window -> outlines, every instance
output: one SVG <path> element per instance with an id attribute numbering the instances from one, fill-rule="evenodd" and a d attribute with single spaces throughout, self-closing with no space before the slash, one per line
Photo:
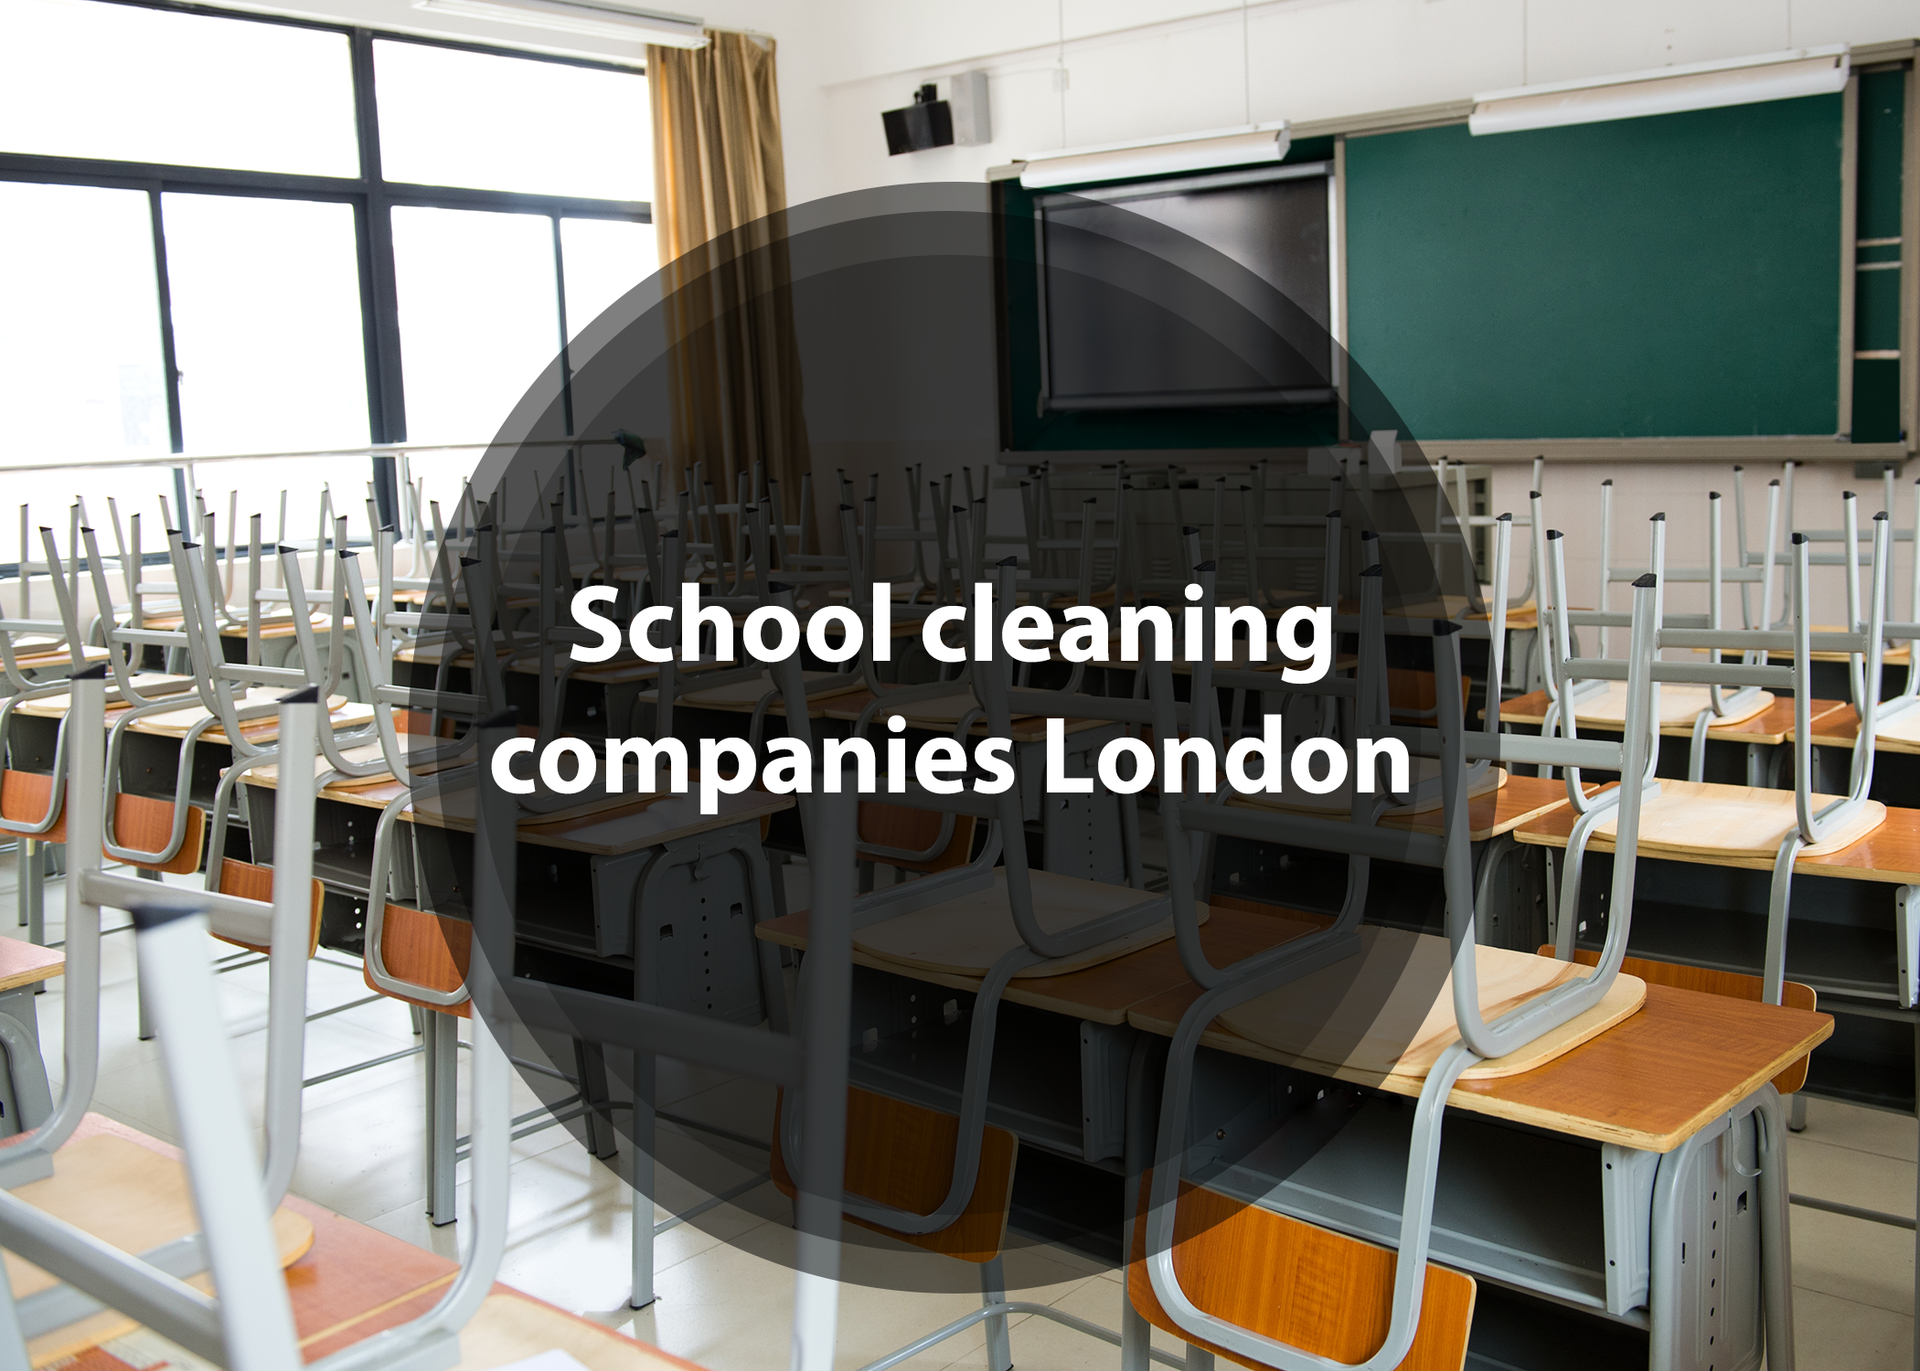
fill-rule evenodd
<path id="1" fill-rule="evenodd" d="M 657 241 L 652 226 L 623 220 L 567 218 L 561 220 L 561 238 L 565 266 L 564 301 L 569 341 L 579 336 L 582 330 L 636 284 L 657 269 Z"/>
<path id="2" fill-rule="evenodd" d="M 373 51 L 380 92 L 379 114 L 384 174 L 389 181 L 632 201 L 651 200 L 650 115 L 645 77 L 406 42 L 375 41 Z"/>
<path id="3" fill-rule="evenodd" d="M 351 177 L 358 175 L 350 46 L 345 32 L 256 23 L 85 0 L 9 0 L 0 24 L 0 144 L 6 151 L 137 162 Z"/>
<path id="4" fill-rule="evenodd" d="M 398 206 L 392 214 L 409 435 L 421 442 L 486 442 L 544 366 L 554 361 L 560 344 L 552 221 L 545 216 Z"/>
<path id="5" fill-rule="evenodd" d="M 154 454 L 312 451 L 409 442 L 485 443 L 542 369 L 560 366 L 564 341 L 655 269 L 649 112 L 645 75 L 631 68 L 403 37 L 360 28 L 121 0 L 7 0 L 0 8 L 0 318 L 0 399 L 11 416 L 0 465 L 98 461 Z M 336 487 L 357 491 L 363 474 L 335 471 Z"/>
<path id="6" fill-rule="evenodd" d="M 167 453 L 171 445 L 152 245 L 153 237 L 149 196 L 134 190 L 0 181 L 0 380 L 0 412 L 7 414 L 8 441 L 16 458 L 40 462 L 112 459 Z"/>
<path id="7" fill-rule="evenodd" d="M 369 438 L 364 347 L 353 210 L 347 203 L 172 193 L 162 196 L 183 435 L 187 450 L 210 452 L 297 450 L 365 444 Z"/>

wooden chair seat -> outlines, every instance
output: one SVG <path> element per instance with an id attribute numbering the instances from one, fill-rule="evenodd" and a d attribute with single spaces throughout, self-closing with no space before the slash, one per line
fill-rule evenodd
<path id="1" fill-rule="evenodd" d="M 146 687 L 141 693 L 145 702 L 178 695 L 185 703 L 189 698 L 198 699 L 189 692 L 195 678 L 151 673 L 136 673 L 132 678 L 136 687 Z M 45 718 L 64 718 L 71 708 L 71 694 L 50 695 L 23 701 L 15 708 L 23 716 Z M 126 703 L 118 687 L 110 684 L 105 692 L 108 711 L 116 710 Z"/>
<path id="2" fill-rule="evenodd" d="M 172 832 L 173 801 L 124 793 L 115 795 L 114 834 L 120 845 L 155 852 L 164 846 Z M 38 822 L 45 814 L 53 791 L 51 774 L 7 770 L 0 773 L 0 815 L 13 822 Z M 199 870 L 206 829 L 206 812 L 189 804 L 181 848 L 171 860 L 160 864 L 136 863 L 140 867 L 170 874 L 188 874 Z M 67 840 L 64 811 L 46 832 L 31 837 L 38 842 L 63 843 Z"/>
<path id="3" fill-rule="evenodd" d="M 1883 741 L 1890 741 L 1908 744 L 1920 744 L 1920 707 L 1909 707 L 1889 718 L 1876 719 L 1876 745 Z"/>
<path id="4" fill-rule="evenodd" d="M 380 947 L 382 960 L 391 975 L 427 989 L 450 993 L 464 986 L 471 962 L 472 926 L 468 922 L 388 902 L 385 909 Z M 409 996 L 394 995 L 374 983 L 369 973 L 363 969 L 363 976 L 369 988 L 411 1004 L 464 1019 L 471 1016 L 469 1000 L 453 1006 L 437 1005 Z"/>
<path id="5" fill-rule="evenodd" d="M 70 1141 L 53 1155 L 54 1175 L 14 1188 L 15 1197 L 80 1228 L 123 1251 L 137 1254 L 201 1231 L 184 1163 L 111 1133 L 98 1133 Z M 35 1366 L 82 1351 L 133 1329 L 136 1321 L 111 1308 L 30 1340 L 28 1351 Z M 312 1221 L 284 1206 L 271 1216 L 283 1268 L 298 1260 L 313 1243 Z M 3 1259 L 15 1300 L 54 1286 L 56 1277 L 9 1251 Z M 205 1291 L 211 1287 L 205 1272 L 187 1282 Z"/>
<path id="6" fill-rule="evenodd" d="M 129 730 L 154 736 L 184 739 L 194 726 L 211 716 L 211 712 L 196 702 L 174 710 L 166 710 L 142 718 L 128 725 Z M 348 701 L 343 695 L 328 696 L 329 725 L 336 732 L 364 727 L 373 721 L 373 705 Z M 247 740 L 258 746 L 277 738 L 277 716 L 268 714 L 241 724 L 242 732 Z M 286 692 L 279 688 L 253 687 L 235 705 L 239 710 L 275 704 Z M 201 741 L 218 744 L 229 742 L 223 728 L 216 726 L 201 734 Z"/>
<path id="7" fill-rule="evenodd" d="M 393 783 L 396 778 L 386 770 L 368 775 L 347 775 L 333 772 L 323 753 L 316 756 L 316 776 L 328 776 L 327 788 L 338 790 L 369 788 Z M 417 752 L 424 753 L 446 745 L 447 740 L 419 732 L 400 731 L 396 734 L 403 757 Z M 341 753 L 342 759 L 351 764 L 384 762 L 383 745 L 377 741 L 344 749 Z M 265 785 L 277 785 L 279 767 L 275 763 L 252 768 L 243 779 Z M 428 773 L 442 768 L 438 763 L 424 767 Z"/>
<path id="8" fill-rule="evenodd" d="M 845 1188 L 853 1194 L 917 1214 L 931 1213 L 945 1197 L 951 1182 L 960 1122 L 955 1116 L 855 1087 L 848 1087 Z M 987 1263 L 999 1255 L 1004 1241 L 1018 1144 L 1012 1132 L 990 1125 L 984 1127 L 981 1155 L 975 1186 L 959 1218 L 946 1228 L 930 1234 L 907 1234 L 849 1215 L 847 1220 L 922 1248 L 976 1264 Z M 798 1192 L 783 1157 L 780 1111 L 784 1104 L 784 1091 L 776 1105 L 769 1172 L 777 1188 L 790 1199 Z"/>
<path id="9" fill-rule="evenodd" d="M 1446 938 L 1369 925 L 1361 928 L 1361 953 L 1223 1012 L 1217 1022 L 1235 1034 L 1297 1060 L 1306 1069 L 1330 1075 L 1335 1069 L 1410 1082 L 1421 1081 L 1443 1050 L 1459 1039 L 1453 999 L 1450 944 Z M 1645 982 L 1621 973 L 1599 1004 L 1513 1053 L 1468 1068 L 1461 1080 L 1491 1079 L 1529 1072 L 1606 1031 L 1638 1010 L 1646 997 Z M 1543 965 L 1540 957 L 1522 952 L 1476 946 L 1480 1011 L 1488 1019 L 1580 976 L 1571 963 Z"/>
<path id="10" fill-rule="evenodd" d="M 1762 977 L 1629 956 L 1623 959 L 1622 972 L 1636 976 L 1644 982 L 1761 1003 L 1765 995 Z M 1792 1094 L 1803 1087 L 1810 1068 L 1810 1052 L 1772 1079 L 1780 1095 Z M 1817 995 L 1812 986 L 1787 980 L 1783 985 L 1782 1002 L 1786 1007 L 1810 1011 L 1817 1010 Z M 1598 965 L 1599 951 L 1576 949 L 1573 960 L 1587 966 Z M 1550 943 L 1538 949 L 1542 957 L 1555 957 L 1555 948 Z"/>
<path id="11" fill-rule="evenodd" d="M 221 893 L 268 903 L 273 900 L 273 868 L 227 859 L 222 859 L 218 887 Z M 317 954 L 325 893 L 324 883 L 317 878 L 311 880 L 311 904 L 310 937 L 307 954 L 309 958 Z M 215 935 L 221 941 L 264 954 L 270 951 L 270 947 Z"/>
<path id="12" fill-rule="evenodd" d="M 1350 1364 L 1363 1362 L 1380 1349 L 1389 1327 L 1391 1291 L 1397 1259 L 1393 1251 L 1183 1182 L 1175 1223 L 1174 1266 L 1185 1294 L 1201 1311 L 1308 1352 Z M 1419 1329 L 1399 1371 L 1459 1371 L 1464 1365 L 1477 1288 L 1471 1276 L 1428 1262 Z M 1141 1181 L 1141 1217 L 1135 1217 L 1127 1275 L 1129 1298 L 1136 1311 L 1155 1326 L 1186 1341 L 1192 1338 L 1171 1321 L 1153 1291 L 1145 1264 L 1145 1208 L 1151 1172 Z M 1266 1371 L 1270 1368 L 1201 1340 L 1197 1344 L 1238 1364 Z"/>
<path id="13" fill-rule="evenodd" d="M 1319 795 L 1291 788 L 1276 794 L 1254 793 L 1239 798 L 1252 806 L 1285 812 L 1341 817 L 1350 814 L 1355 792 L 1355 777 L 1350 770 L 1343 784 L 1335 790 Z M 1505 768 L 1490 766 L 1469 788 L 1469 801 L 1494 794 L 1508 784 L 1509 775 Z M 1408 816 L 1438 811 L 1444 806 L 1444 797 L 1436 791 L 1430 795 L 1387 809 L 1388 816 Z M 1441 768 L 1438 758 L 1412 758 L 1409 778 L 1415 788 L 1440 776 Z M 1385 785 L 1384 770 L 1378 780 Z M 1560 796 L 1564 803 L 1564 787 Z"/>
<path id="14" fill-rule="evenodd" d="M 461 1331 L 461 1360 L 454 1371 L 488 1371 L 555 1350 L 560 1350 L 591 1371 L 703 1371 L 697 1365 L 597 1323 L 498 1284 Z"/>
<path id="15" fill-rule="evenodd" d="M 922 971 L 982 978 L 1000 957 L 1023 944 L 1009 911 L 1005 868 L 995 868 L 992 884 L 984 889 L 854 930 L 854 949 L 907 972 Z M 1033 907 L 1039 927 L 1050 932 L 1073 927 L 1152 899 L 1145 891 L 1036 870 L 1030 873 Z M 1020 972 L 1015 980 L 1043 978 L 1084 970 L 1174 937 L 1171 916 L 1147 927 L 1078 954 Z M 1207 919 L 1206 905 L 1198 906 L 1202 924 Z"/>
<path id="16" fill-rule="evenodd" d="M 1798 822 L 1794 791 L 1662 779 L 1660 793 L 1643 801 L 1637 846 L 1641 855 L 1685 859 L 1702 856 L 1731 855 L 1773 859 L 1789 830 Z M 1868 800 L 1846 822 L 1829 826 L 1829 835 L 1817 844 L 1802 847 L 1800 857 L 1814 857 L 1840 851 L 1883 825 L 1888 812 L 1881 802 Z M 1614 839 L 1618 815 L 1610 815 L 1595 826 L 1594 836 Z M 1816 794 L 1810 798 L 1815 812 L 1840 797 Z"/>
<path id="17" fill-rule="evenodd" d="M 1660 686 L 1660 727 L 1692 726 L 1700 713 L 1711 708 L 1711 692 L 1709 686 L 1666 683 Z M 1574 711 L 1577 724 L 1616 729 L 1624 725 L 1627 696 L 1627 682 L 1609 681 L 1605 692 L 1576 700 Z M 1775 697 L 1770 692 L 1760 691 L 1754 698 L 1714 719 L 1713 726 L 1722 727 L 1736 724 L 1763 713 L 1775 703 Z M 1729 697 L 1734 692 L 1723 689 L 1723 697 Z"/>

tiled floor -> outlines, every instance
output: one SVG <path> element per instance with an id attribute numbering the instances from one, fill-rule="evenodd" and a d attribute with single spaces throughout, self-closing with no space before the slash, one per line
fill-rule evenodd
<path id="1" fill-rule="evenodd" d="M 510 1236 L 501 1279 L 719 1371 L 776 1371 L 787 1364 L 792 1278 L 780 1260 L 791 1245 L 786 1203 L 768 1184 L 658 1239 L 656 1304 L 638 1313 L 629 1310 L 628 1191 L 606 1165 L 593 1161 L 564 1129 L 551 1128 L 515 1142 Z M 423 1215 L 421 1059 L 414 1056 L 309 1088 L 295 1193 L 420 1245 L 455 1256 L 459 1225 L 434 1230 Z M 1894 1371 L 1912 1366 L 1914 1234 L 1798 1208 L 1793 1219 L 1796 1342 L 1802 1371 Z M 978 1297 L 954 1284 L 957 1262 L 869 1239 L 847 1250 L 837 1350 L 839 1367 L 857 1367 L 977 1306 Z M 1915 1197 L 1916 1131 L 1913 1119 L 1814 1100 L 1807 1132 L 1792 1139 L 1793 1188 L 1804 1194 L 1911 1215 Z M 174 1135 L 156 1046 L 136 1041 L 132 935 L 108 935 L 103 952 L 102 1057 L 96 1109 L 162 1138 Z M 1117 1327 L 1123 1295 L 1118 1273 L 1062 1248 L 1038 1247 L 1008 1255 L 1014 1297 L 1046 1303 L 1108 1327 Z M 415 1043 L 406 1007 L 384 1000 L 321 1019 L 310 1026 L 306 1058 L 309 1076 L 403 1049 Z M 662 1068 L 660 1107 L 761 1138 L 769 1131 L 771 1098 L 758 1087 Z M 676 1162 L 716 1191 L 765 1169 L 763 1151 L 709 1140 L 690 1161 L 691 1141 L 668 1126 L 662 1132 L 663 1181 L 659 1219 L 705 1196 L 671 1171 Z M 242 1078 L 257 1098 L 264 1053 L 265 968 L 251 966 L 221 976 L 222 1002 Z M 1014 1321 L 1014 1362 L 1026 1371 L 1113 1367 L 1113 1348 L 1030 1316 Z M 366 997 L 359 970 L 324 952 L 310 974 L 310 1011 Z M 982 1335 L 977 1327 L 905 1363 L 922 1371 L 980 1364 Z M 57 1087 L 62 997 L 57 983 L 39 1002 L 43 1040 Z M 902 1272 L 920 1272 L 952 1293 L 898 1293 Z M 49 938 L 61 937 L 62 885 L 48 889 Z M 11 860 L 0 858 L 0 908 L 11 908 Z M 533 1108 L 533 1093 L 517 1085 L 515 1112 Z"/>

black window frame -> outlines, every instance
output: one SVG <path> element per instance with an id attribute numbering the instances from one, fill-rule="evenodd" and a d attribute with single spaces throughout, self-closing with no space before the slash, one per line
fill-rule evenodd
<path id="1" fill-rule="evenodd" d="M 170 192 L 349 203 L 354 209 L 370 446 L 400 445 L 407 441 L 404 381 L 391 217 L 395 205 L 540 214 L 549 218 L 554 256 L 558 356 L 567 435 L 573 432 L 561 221 L 565 218 L 593 218 L 652 224 L 651 203 L 385 181 L 382 171 L 373 43 L 398 42 L 643 76 L 645 66 L 533 52 L 484 43 L 420 36 L 361 26 L 247 13 L 181 0 L 88 0 L 94 2 L 341 34 L 349 43 L 359 176 L 349 178 L 19 153 L 0 150 L 0 180 L 140 190 L 147 194 L 151 226 L 162 363 L 171 452 L 185 452 L 167 262 L 163 196 Z M 392 461 L 375 456 L 375 475 L 383 519 L 392 516 Z"/>

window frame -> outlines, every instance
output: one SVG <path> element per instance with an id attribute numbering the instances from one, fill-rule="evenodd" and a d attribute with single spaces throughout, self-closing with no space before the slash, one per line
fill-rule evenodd
<path id="1" fill-rule="evenodd" d="M 554 255 L 558 357 L 567 435 L 573 432 L 561 219 L 594 218 L 652 224 L 651 202 L 610 200 L 387 181 L 382 174 L 373 42 L 399 42 L 644 76 L 645 66 L 532 52 L 483 43 L 419 36 L 366 27 L 247 13 L 178 0 L 88 0 L 97 4 L 113 4 L 342 34 L 349 40 L 359 176 L 348 178 L 31 154 L 0 151 L 0 181 L 79 185 L 143 191 L 147 195 L 152 235 L 162 364 L 171 452 L 184 453 L 179 381 L 175 352 L 163 198 L 167 192 L 344 202 L 354 209 L 370 446 L 397 445 L 408 441 L 391 213 L 396 205 L 538 214 L 548 218 Z M 384 518 L 392 515 L 392 460 L 375 457 L 375 479 Z"/>

